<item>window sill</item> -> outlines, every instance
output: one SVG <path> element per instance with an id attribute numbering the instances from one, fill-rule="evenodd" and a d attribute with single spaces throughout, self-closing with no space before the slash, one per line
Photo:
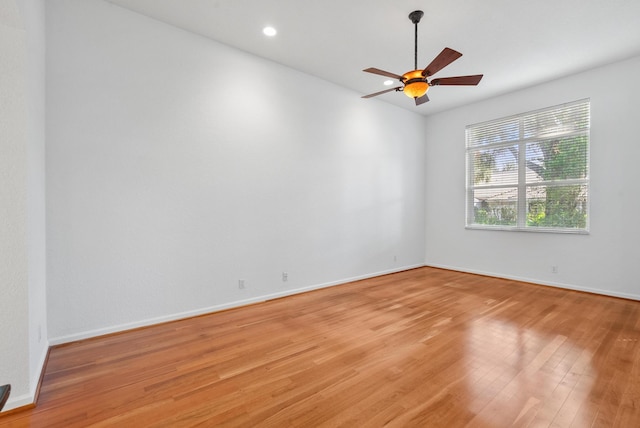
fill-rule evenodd
<path id="1" fill-rule="evenodd" d="M 496 231 L 538 233 L 570 234 L 575 235 L 589 235 L 590 231 L 586 229 L 552 228 L 528 227 L 524 228 L 520 227 L 502 226 L 474 225 L 467 225 L 464 229 L 471 230 Z"/>

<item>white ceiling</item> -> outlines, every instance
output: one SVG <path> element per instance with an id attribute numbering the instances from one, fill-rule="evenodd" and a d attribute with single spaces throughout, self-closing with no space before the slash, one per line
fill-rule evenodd
<path id="1" fill-rule="evenodd" d="M 358 96 L 386 89 L 382 84 L 384 77 L 362 72 L 363 68 L 374 67 L 398 74 L 414 69 L 414 27 L 407 15 L 415 9 L 426 12 L 418 28 L 418 67 L 423 68 L 446 46 L 463 53 L 462 57 L 438 73 L 436 77 L 476 74 L 485 74 L 478 87 L 436 86 L 429 91 L 430 102 L 416 107 L 413 101 L 400 93 L 391 92 L 362 102 L 388 102 L 418 113 L 427 115 L 515 90 L 540 84 L 553 79 L 640 54 L 640 0 L 447 0 L 443 1 L 395 0 L 106 0 L 117 5 L 318 77 L 350 89 Z M 268 38 L 262 34 L 262 27 L 272 25 L 279 31 L 276 37 Z M 593 84 L 606 91 L 606 81 L 616 76 L 602 76 L 602 80 Z"/>

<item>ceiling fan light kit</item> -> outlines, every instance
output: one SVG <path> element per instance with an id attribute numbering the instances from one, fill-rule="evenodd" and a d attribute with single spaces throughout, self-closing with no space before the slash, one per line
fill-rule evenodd
<path id="1" fill-rule="evenodd" d="M 411 98 L 417 98 L 425 95 L 429 87 L 429 85 L 426 80 L 422 74 L 422 70 L 414 70 L 403 74 L 404 89 L 403 90 L 404 94 Z"/>
<path id="2" fill-rule="evenodd" d="M 369 98 L 389 92 L 402 90 L 409 98 L 414 98 L 416 105 L 423 104 L 429 100 L 426 94 L 430 86 L 439 85 L 457 85 L 474 86 L 479 83 L 483 75 L 460 76 L 436 79 L 429 81 L 428 79 L 436 73 L 462 56 L 462 54 L 452 49 L 445 47 L 441 53 L 423 70 L 418 69 L 417 62 L 418 23 L 424 15 L 423 11 L 417 10 L 409 13 L 409 18 L 415 27 L 414 64 L 414 70 L 399 75 L 375 68 L 367 68 L 362 71 L 393 78 L 399 80 L 402 86 L 392 88 L 364 96 L 361 98 Z"/>

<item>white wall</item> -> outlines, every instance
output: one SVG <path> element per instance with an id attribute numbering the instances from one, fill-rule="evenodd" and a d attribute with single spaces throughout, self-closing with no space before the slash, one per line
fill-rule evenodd
<path id="1" fill-rule="evenodd" d="M 357 94 L 315 78 L 241 52 L 100 1 L 60 0 L 47 3 L 47 240 L 49 332 L 53 344 L 181 316 L 198 313 L 423 264 L 424 258 L 424 118 L 380 102 L 361 100 Z M 246 280 L 246 289 L 238 289 L 238 279 Z M 287 283 L 281 280 L 283 270 L 290 274 Z"/>
<path id="2" fill-rule="evenodd" d="M 554 81 L 535 87 L 429 117 L 427 121 L 426 178 L 426 264 L 466 271 L 519 279 L 618 296 L 640 299 L 640 288 L 637 277 L 639 231 L 636 225 L 640 204 L 637 188 L 640 178 L 640 170 L 637 166 L 640 152 L 637 135 L 638 121 L 637 101 L 640 97 L 640 88 L 632 83 L 640 73 L 640 57 Z M 583 98 L 591 98 L 591 211 L 589 235 L 571 235 L 497 231 L 465 230 L 465 125 L 472 124 Z M 552 274 L 551 265 L 558 265 L 558 274 Z"/>
<path id="3" fill-rule="evenodd" d="M 29 310 L 30 398 L 34 393 L 42 371 L 48 349 L 47 332 L 46 287 L 45 176 L 45 6 L 44 0 L 20 0 L 19 4 L 25 25 L 27 55 L 26 60 L 27 69 L 26 73 L 27 141 L 27 227 Z"/>
<path id="4" fill-rule="evenodd" d="M 0 81 L 0 193 L 0 290 L 0 384 L 11 383 L 14 390 L 12 394 L 23 395 L 29 392 L 28 305 L 28 290 L 26 224 L 26 169 L 27 165 L 26 142 L 26 122 L 25 69 L 24 30 L 17 5 L 14 1 L 4 0 L 0 3 L 1 7 L 0 20 Z"/>
<path id="5" fill-rule="evenodd" d="M 5 411 L 32 402 L 48 346 L 46 339 L 45 272 L 44 191 L 44 5 L 41 0 L 26 0 L 18 2 L 11 0 L 0 0 L 0 110 L 0 344 L 0 384 L 10 383 L 13 389 Z"/>

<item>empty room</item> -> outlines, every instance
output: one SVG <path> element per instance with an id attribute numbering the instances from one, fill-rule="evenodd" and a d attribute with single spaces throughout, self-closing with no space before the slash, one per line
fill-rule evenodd
<path id="1" fill-rule="evenodd" d="M 325 0 L 0 0 L 0 427 L 289 427 L 640 427 L 640 282 L 635 268 L 640 259 L 637 228 L 640 145 L 637 135 L 640 64 L 640 1 L 511 1 Z"/>

